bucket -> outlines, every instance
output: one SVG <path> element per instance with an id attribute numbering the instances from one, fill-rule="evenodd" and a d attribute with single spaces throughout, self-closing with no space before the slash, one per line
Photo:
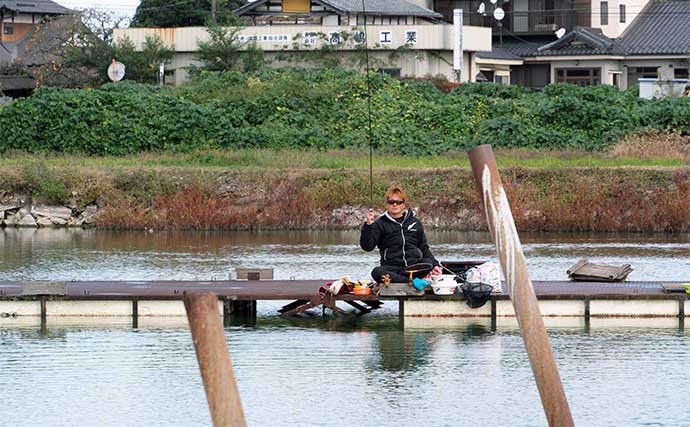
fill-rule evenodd
<path id="1" fill-rule="evenodd" d="M 458 283 L 455 282 L 455 275 L 432 275 L 432 287 L 434 294 L 439 295 L 450 295 L 454 294 Z"/>

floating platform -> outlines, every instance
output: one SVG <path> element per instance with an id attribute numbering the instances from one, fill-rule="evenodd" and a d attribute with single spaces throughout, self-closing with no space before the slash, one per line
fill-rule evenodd
<path id="1" fill-rule="evenodd" d="M 219 306 L 226 317 L 235 316 L 256 316 L 256 302 L 263 300 L 279 300 L 292 301 L 277 311 L 282 315 L 296 315 L 315 308 L 330 309 L 334 314 L 349 315 L 365 314 L 380 307 L 386 301 L 397 302 L 399 317 L 511 317 L 515 315 L 507 294 L 494 294 L 484 307 L 473 309 L 468 307 L 461 296 L 413 295 L 379 296 L 358 296 L 350 294 L 321 296 L 317 290 L 329 280 L 230 280 L 221 281 L 0 281 L 0 317 L 39 316 L 44 319 L 53 316 L 129 316 L 136 320 L 139 316 L 186 316 L 181 299 L 185 292 L 215 292 L 219 298 Z M 682 282 L 621 282 L 617 283 L 557 281 L 534 281 L 534 286 L 543 316 L 562 317 L 672 317 L 684 319 L 690 311 L 689 301 Z"/>

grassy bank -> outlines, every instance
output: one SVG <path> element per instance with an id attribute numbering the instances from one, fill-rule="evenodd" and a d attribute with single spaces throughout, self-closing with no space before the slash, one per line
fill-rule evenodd
<path id="1" fill-rule="evenodd" d="M 242 169 L 258 168 L 287 170 L 292 169 L 345 169 L 368 170 L 370 165 L 368 150 L 332 150 L 328 151 L 289 149 L 249 149 L 233 150 L 209 149 L 182 153 L 143 153 L 125 156 L 83 156 L 64 154 L 33 154 L 22 152 L 9 152 L 0 158 L 0 167 L 23 167 L 37 162 L 47 166 L 60 168 L 73 167 L 88 169 L 115 168 L 163 168 Z M 496 154 L 498 164 L 504 167 L 550 168 L 605 167 L 641 167 L 645 168 L 686 166 L 690 164 L 690 138 L 677 135 L 666 135 L 654 134 L 632 137 L 614 146 L 611 151 L 601 153 L 578 150 L 558 151 L 543 151 L 520 149 L 497 149 Z M 430 168 L 470 167 L 466 152 L 456 150 L 433 156 L 408 156 L 375 152 L 373 156 L 373 166 L 375 170 Z"/>
<path id="2" fill-rule="evenodd" d="M 108 163 L 109 159 L 57 157 L 38 159 L 19 156 L 2 160 L 0 167 L 0 197 L 5 201 L 18 194 L 31 194 L 35 204 L 67 204 L 81 207 L 96 203 L 100 207 L 97 226 L 107 228 L 210 229 L 344 228 L 357 227 L 370 203 L 368 160 L 362 152 L 323 157 L 326 153 L 278 152 L 249 152 L 242 153 L 213 152 L 208 155 L 246 157 L 233 168 L 222 162 L 204 167 L 185 155 L 172 155 L 158 159 L 152 156 L 120 158 L 121 164 Z M 512 153 L 513 164 L 503 161 L 504 152 L 499 158 L 499 164 L 518 227 L 522 231 L 559 231 L 690 232 L 690 172 L 687 168 L 659 167 L 657 162 L 623 164 L 627 167 L 590 167 L 588 156 L 549 159 L 525 152 L 523 158 Z M 485 228 L 478 195 L 468 166 L 458 153 L 454 165 L 431 163 L 433 159 L 381 158 L 385 165 L 374 169 L 374 196 L 378 203 L 390 182 L 398 182 L 408 190 L 414 209 L 430 228 L 481 230 Z M 275 159 L 282 167 L 263 167 L 266 159 Z M 624 158 L 597 158 L 611 166 Z M 334 166 L 327 159 L 344 162 Z"/>

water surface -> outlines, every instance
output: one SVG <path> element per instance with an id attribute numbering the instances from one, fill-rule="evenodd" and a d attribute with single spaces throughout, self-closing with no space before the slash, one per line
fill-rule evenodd
<path id="1" fill-rule="evenodd" d="M 546 421 L 515 320 L 501 318 L 493 331 L 489 319 L 408 319 L 404 332 L 398 325 L 395 305 L 358 320 L 313 318 L 281 319 L 274 316 L 279 303 L 259 303 L 260 315 L 256 325 L 225 328 L 248 423 L 253 426 L 370 426 L 393 425 L 428 426 L 544 426 Z M 43 332 L 34 318 L 0 318 L 0 426 L 211 426 L 192 343 L 184 318 L 141 318 L 137 330 L 124 318 L 52 318 Z M 0 232 L 0 272 L 5 279 L 128 280 L 225 278 L 232 267 L 274 267 L 276 278 L 317 279 L 343 276 L 366 277 L 378 256 L 357 250 L 357 232 L 177 233 L 128 233 L 74 230 L 5 230 Z M 549 335 L 577 426 L 690 426 L 690 410 L 682 397 L 690 394 L 686 371 L 690 342 L 689 332 L 674 319 L 594 319 L 586 325 L 583 319 L 547 319 Z M 565 270 L 579 259 L 633 266 L 632 280 L 687 280 L 688 236 L 552 235 L 524 235 L 523 243 L 533 279 L 565 279 Z M 442 259 L 489 259 L 495 256 L 485 233 L 428 233 L 436 255 Z"/>

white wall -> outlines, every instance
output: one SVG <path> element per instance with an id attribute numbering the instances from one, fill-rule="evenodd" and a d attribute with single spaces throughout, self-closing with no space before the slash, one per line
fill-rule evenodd
<path id="1" fill-rule="evenodd" d="M 592 0 L 591 6 L 592 12 L 591 20 L 593 28 L 601 28 L 603 33 L 608 37 L 615 38 L 619 37 L 641 11 L 648 2 L 648 0 L 608 0 L 608 25 L 601 25 L 601 17 L 600 0 Z M 621 24 L 620 20 L 620 5 L 626 5 L 626 22 Z"/>
<path id="2" fill-rule="evenodd" d="M 556 82 L 556 68 L 601 68 L 601 74 L 602 84 L 606 84 L 613 85 L 613 72 L 623 72 L 621 61 L 609 60 L 587 60 L 575 61 L 569 60 L 571 61 L 555 61 L 551 62 L 551 82 Z"/>

